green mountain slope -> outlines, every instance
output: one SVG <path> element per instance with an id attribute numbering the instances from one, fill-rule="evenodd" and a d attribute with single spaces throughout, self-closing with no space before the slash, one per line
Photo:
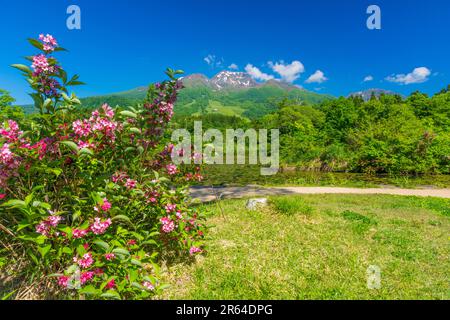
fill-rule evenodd
<path id="1" fill-rule="evenodd" d="M 258 118 L 274 111 L 277 107 L 277 102 L 287 98 L 308 105 L 316 104 L 334 98 L 330 96 L 307 91 L 290 84 L 272 80 L 262 84 L 254 82 L 243 73 L 223 72 L 210 79 L 200 74 L 191 75 L 182 79 L 185 86 L 180 92 L 178 100 L 175 106 L 175 114 L 180 116 L 214 114 L 214 113 L 251 119 Z M 131 106 L 142 102 L 147 93 L 147 87 L 139 87 L 132 90 L 99 96 L 94 96 L 81 99 L 83 106 L 89 108 L 96 108 L 107 102 L 110 106 Z"/>

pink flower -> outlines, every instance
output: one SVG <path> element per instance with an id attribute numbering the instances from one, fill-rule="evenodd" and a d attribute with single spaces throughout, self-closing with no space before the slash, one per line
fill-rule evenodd
<path id="1" fill-rule="evenodd" d="M 106 116 L 111 119 L 113 118 L 115 114 L 114 113 L 113 109 L 111 107 L 110 108 L 108 104 L 104 104 L 102 107 L 103 111 L 104 111 Z"/>
<path id="2" fill-rule="evenodd" d="M 0 200 L 3 200 L 6 196 L 6 194 L 0 194 Z"/>
<path id="3" fill-rule="evenodd" d="M 47 220 L 50 225 L 50 226 L 54 227 L 58 226 L 58 225 L 62 219 L 62 217 L 53 215 L 49 217 L 48 220 Z"/>
<path id="4" fill-rule="evenodd" d="M 0 128 L 0 135 L 6 138 L 9 143 L 15 142 L 19 140 L 19 136 L 23 134 L 23 131 L 19 131 L 19 128 L 18 123 L 12 120 L 8 120 L 8 128 Z"/>
<path id="5" fill-rule="evenodd" d="M 105 287 L 107 289 L 111 289 L 115 288 L 116 284 L 115 285 L 115 280 L 113 279 L 107 283 Z"/>
<path id="6" fill-rule="evenodd" d="M 176 209 L 176 204 L 167 204 L 165 207 L 166 212 L 169 213 L 174 212 Z"/>
<path id="7" fill-rule="evenodd" d="M 166 169 L 169 175 L 175 175 L 177 172 L 178 171 L 176 166 L 174 164 L 170 164 L 166 166 Z"/>
<path id="8" fill-rule="evenodd" d="M 100 268 L 96 268 L 98 269 L 93 270 L 94 275 L 99 276 L 103 275 L 104 273 L 104 271 Z"/>
<path id="9" fill-rule="evenodd" d="M 129 240 L 127 244 L 130 245 L 136 245 L 137 241 L 136 243 L 136 240 L 132 239 L 134 240 Z"/>
<path id="10" fill-rule="evenodd" d="M 168 217 L 163 217 L 165 218 L 161 218 L 160 220 L 163 225 L 162 227 L 162 231 L 165 233 L 169 233 L 173 231 L 175 227 L 175 223 Z"/>
<path id="11" fill-rule="evenodd" d="M 144 281 L 143 284 L 144 287 L 149 290 L 152 291 L 156 288 L 154 286 L 151 282 L 147 281 Z"/>
<path id="12" fill-rule="evenodd" d="M 10 149 L 8 144 L 5 143 L 0 150 L 0 160 L 3 164 L 7 164 L 11 162 L 13 159 L 13 154 Z"/>
<path id="13" fill-rule="evenodd" d="M 72 127 L 75 133 L 76 134 L 80 137 L 86 137 L 90 135 L 92 131 L 92 129 L 91 125 L 88 120 L 78 120 L 74 122 L 73 121 Z"/>
<path id="14" fill-rule="evenodd" d="M 94 234 L 99 235 L 104 234 L 108 228 L 111 224 L 111 219 L 108 218 L 107 220 L 103 221 L 102 222 L 100 218 L 96 218 L 95 217 L 94 222 L 90 227 L 90 229 Z"/>
<path id="15" fill-rule="evenodd" d="M 137 184 L 137 181 L 136 180 L 128 179 L 127 180 L 125 184 L 125 187 L 129 189 L 133 189 L 136 188 Z"/>
<path id="16" fill-rule="evenodd" d="M 88 234 L 89 230 L 86 230 L 74 229 L 72 233 L 73 233 L 73 238 L 75 239 L 79 239 L 84 237 Z"/>
<path id="17" fill-rule="evenodd" d="M 111 261 L 115 258 L 115 254 L 113 253 L 107 253 L 109 254 L 105 254 L 104 256 L 106 260 Z"/>
<path id="18" fill-rule="evenodd" d="M 80 277 L 80 280 L 81 284 L 85 284 L 85 283 L 93 278 L 94 274 L 95 273 L 91 271 L 87 271 L 87 272 L 82 273 Z"/>
<path id="19" fill-rule="evenodd" d="M 69 278 L 68 276 L 60 276 L 58 279 L 58 285 L 63 286 L 61 287 L 67 288 L 68 284 Z"/>
<path id="20" fill-rule="evenodd" d="M 78 264 L 80 267 L 85 268 L 85 269 L 90 267 L 94 262 L 94 260 L 91 253 L 87 253 L 85 254 L 84 254 L 82 259 L 74 258 L 74 262 Z"/>
<path id="21" fill-rule="evenodd" d="M 41 35 L 40 33 L 39 38 L 44 44 L 43 45 L 43 50 L 47 52 L 53 52 L 58 45 L 56 40 L 53 36 L 48 34 L 45 37 L 42 33 Z"/>
<path id="22" fill-rule="evenodd" d="M 115 183 L 121 182 L 122 181 L 128 178 L 128 176 L 126 172 L 124 172 L 118 171 L 120 172 L 116 172 L 112 177 L 112 181 Z"/>
<path id="23" fill-rule="evenodd" d="M 192 246 L 189 251 L 190 253 L 190 255 L 194 255 L 195 253 L 199 253 L 203 251 L 199 248 L 194 246 Z"/>
<path id="24" fill-rule="evenodd" d="M 85 243 L 84 245 L 83 243 L 83 248 L 86 250 L 88 250 L 90 246 L 89 243 Z"/>
<path id="25" fill-rule="evenodd" d="M 36 232 L 42 234 L 40 235 L 48 236 L 49 234 L 49 227 L 48 223 L 44 221 L 44 222 L 39 223 L 36 227 Z"/>
<path id="26" fill-rule="evenodd" d="M 95 147 L 95 145 L 93 143 L 85 142 L 81 140 L 80 140 L 77 145 L 78 145 L 78 149 L 91 148 Z"/>
<path id="27" fill-rule="evenodd" d="M 54 70 L 53 69 L 50 65 L 46 56 L 42 54 L 34 56 L 33 55 L 32 62 L 32 67 L 35 71 L 35 74 L 39 75 L 40 74 L 44 72 L 51 72 Z"/>
<path id="28" fill-rule="evenodd" d="M 112 205 L 111 204 L 106 197 L 105 199 L 104 197 L 103 202 L 101 205 L 101 209 L 106 212 L 111 209 Z"/>

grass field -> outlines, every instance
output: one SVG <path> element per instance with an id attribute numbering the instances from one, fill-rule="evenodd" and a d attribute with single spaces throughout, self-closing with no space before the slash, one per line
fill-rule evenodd
<path id="1" fill-rule="evenodd" d="M 217 204 L 204 205 L 209 212 L 208 252 L 190 264 L 176 264 L 165 270 L 165 280 L 173 284 L 161 298 L 178 299 L 450 299 L 449 287 L 450 265 L 449 259 L 450 201 L 442 199 L 388 196 L 332 195 L 310 195 L 271 198 L 270 205 L 257 211 L 246 211 L 245 200 L 228 200 L 220 203 L 225 215 L 223 217 Z M 367 268 L 372 265 L 378 266 L 381 270 L 381 289 L 369 290 L 367 286 Z"/>

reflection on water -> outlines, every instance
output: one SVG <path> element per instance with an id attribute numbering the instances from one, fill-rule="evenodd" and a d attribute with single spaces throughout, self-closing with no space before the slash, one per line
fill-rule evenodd
<path id="1" fill-rule="evenodd" d="M 273 176 L 264 176 L 260 175 L 260 167 L 247 165 L 209 165 L 204 168 L 205 181 L 200 184 L 205 185 L 247 185 L 251 184 L 266 185 L 321 186 L 341 186 L 364 187 L 376 187 L 389 185 L 407 188 L 420 187 L 436 187 L 445 188 L 450 187 L 450 175 L 401 176 L 377 175 L 377 176 L 355 173 L 333 172 L 298 171 L 294 169 L 286 169 Z"/>

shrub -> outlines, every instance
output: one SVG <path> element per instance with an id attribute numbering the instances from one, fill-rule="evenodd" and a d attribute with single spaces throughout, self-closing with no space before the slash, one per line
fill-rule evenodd
<path id="1" fill-rule="evenodd" d="M 158 280 L 160 257 L 170 253 L 192 255 L 202 252 L 203 225 L 201 213 L 191 207 L 187 192 L 187 181 L 202 179 L 199 167 L 176 166 L 170 162 L 173 145 L 163 146 L 160 142 L 165 128 L 171 119 L 177 94 L 182 85 L 176 78 L 180 71 L 167 70 L 168 81 L 150 86 L 147 99 L 143 104 L 128 110 L 114 110 L 105 104 L 85 118 L 80 111 L 80 102 L 74 94 L 69 95 L 67 87 L 82 84 L 76 75 L 70 78 L 52 54 L 63 50 L 51 35 L 40 35 L 39 40 L 29 39 L 30 43 L 41 52 L 29 58 L 32 63 L 31 69 L 24 65 L 13 65 L 23 72 L 33 91 L 32 96 L 39 114 L 21 123 L 12 120 L 6 121 L 0 130 L 0 227 L 3 231 L 0 239 L 5 248 L 0 252 L 12 254 L 10 264 L 15 259 L 26 260 L 25 267 L 17 271 L 17 276 L 24 276 L 32 287 L 47 285 L 57 298 L 136 299 L 149 298 L 165 287 Z"/>

